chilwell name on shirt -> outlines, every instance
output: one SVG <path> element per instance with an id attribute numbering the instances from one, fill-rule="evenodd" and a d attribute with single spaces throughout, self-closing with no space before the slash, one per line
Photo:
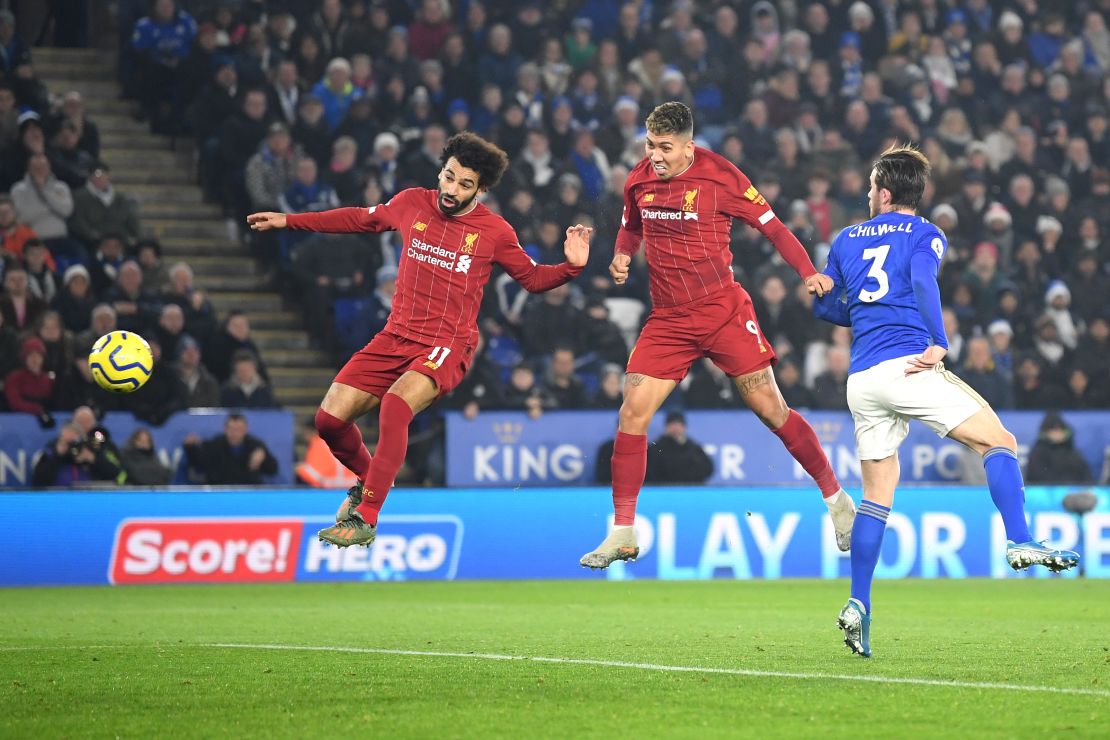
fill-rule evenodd
<path id="1" fill-rule="evenodd" d="M 912 222 L 903 222 L 896 224 L 881 224 L 873 225 L 863 224 L 853 227 L 848 233 L 848 237 L 869 237 L 882 236 L 889 233 L 903 232 L 908 233 L 912 231 Z"/>

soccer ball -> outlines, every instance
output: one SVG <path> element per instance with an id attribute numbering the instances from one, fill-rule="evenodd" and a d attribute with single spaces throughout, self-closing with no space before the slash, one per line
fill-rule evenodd
<path id="1" fill-rule="evenodd" d="M 91 349 L 88 360 L 92 377 L 101 388 L 116 393 L 130 393 L 141 387 L 150 377 L 153 364 L 153 358 L 149 344 L 136 333 L 116 330 L 109 333 L 98 339 Z"/>

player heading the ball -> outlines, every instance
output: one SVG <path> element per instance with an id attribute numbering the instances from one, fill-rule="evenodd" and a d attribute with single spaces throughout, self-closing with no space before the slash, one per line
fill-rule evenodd
<path id="1" fill-rule="evenodd" d="M 615 526 L 599 547 L 580 558 L 583 566 L 603 569 L 616 560 L 632 560 L 639 554 L 634 525 L 636 501 L 646 473 L 647 431 L 652 418 L 694 362 L 706 356 L 732 379 L 745 403 L 778 436 L 792 456 L 817 483 L 829 509 L 840 549 L 847 550 L 854 513 L 852 499 L 843 491 L 811 426 L 785 403 L 771 370 L 777 355 L 760 329 L 750 296 L 733 278 L 730 234 L 733 218 L 740 218 L 767 237 L 812 293 L 822 295 L 833 286 L 831 280 L 817 271 L 808 254 L 745 175 L 724 157 L 694 144 L 693 112 L 681 102 L 666 102 L 655 108 L 646 120 L 645 158 L 629 173 L 624 189 L 624 211 L 609 272 L 619 285 L 627 280 L 632 259 L 644 244 L 653 307 L 628 361 L 626 385 L 611 462 Z"/>
<path id="2" fill-rule="evenodd" d="M 319 531 L 320 538 L 337 546 L 370 545 L 375 537 L 379 512 L 405 458 L 408 445 L 408 428 L 413 416 L 459 385 L 469 367 L 478 343 L 477 312 L 494 265 L 499 265 L 529 292 L 545 292 L 578 276 L 587 262 L 592 229 L 579 225 L 567 228 L 564 246 L 565 264 L 539 266 L 525 253 L 512 226 L 477 200 L 479 196 L 498 183 L 509 163 L 502 149 L 472 133 L 464 132 L 449 138 L 442 155 L 437 189 L 410 188 L 400 192 L 387 203 L 365 208 L 345 208 L 307 214 L 255 213 L 247 218 L 252 230 L 288 229 L 336 233 L 398 231 L 402 237 L 396 291 L 387 325 L 342 367 L 326 394 L 315 417 L 316 428 L 337 459 L 359 479 L 338 509 L 335 525 Z M 371 458 L 354 421 L 380 404 L 380 430 L 376 454 Z"/>
<path id="3" fill-rule="evenodd" d="M 990 494 L 1002 517 L 1008 540 L 1006 559 L 1015 570 L 1041 564 L 1056 572 L 1076 566 L 1079 555 L 1032 541 L 1024 509 L 1024 485 L 1016 453 L 1016 441 L 984 399 L 943 365 L 948 346 L 942 315 L 937 275 L 948 246 L 944 232 L 916 213 L 931 169 L 925 155 L 910 146 L 893 146 L 881 155 L 870 174 L 870 221 L 843 229 L 832 244 L 825 272 L 834 281 L 834 289 L 813 303 L 816 316 L 852 329 L 851 361 L 847 383 L 847 400 L 853 416 L 863 482 L 863 499 L 851 535 L 851 597 L 837 618 L 847 646 L 855 653 L 870 657 L 871 584 L 900 472 L 897 450 L 908 434 L 908 419 L 919 419 L 942 437 L 948 436 L 982 455 Z"/>

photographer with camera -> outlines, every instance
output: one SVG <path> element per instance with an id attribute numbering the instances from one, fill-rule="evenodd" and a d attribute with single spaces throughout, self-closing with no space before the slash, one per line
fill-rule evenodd
<path id="1" fill-rule="evenodd" d="M 48 443 L 34 468 L 32 481 L 33 487 L 68 487 L 92 481 L 106 481 L 121 485 L 127 483 L 127 475 L 123 468 L 118 453 L 103 429 L 95 428 L 87 435 L 80 424 L 72 421 L 61 427 L 58 437 Z"/>

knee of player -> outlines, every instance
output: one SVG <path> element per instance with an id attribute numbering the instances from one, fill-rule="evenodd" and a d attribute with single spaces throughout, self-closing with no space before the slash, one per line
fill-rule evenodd
<path id="1" fill-rule="evenodd" d="M 1013 451 L 1017 450 L 1017 441 L 1015 435 L 1010 432 L 1000 424 L 998 428 L 992 436 L 990 443 L 990 447 L 1003 447 Z"/>
<path id="2" fill-rule="evenodd" d="M 631 404 L 626 400 L 621 406 L 619 414 L 619 427 L 622 432 L 633 434 L 642 434 L 646 433 L 653 415 L 653 411 L 649 409 L 643 409 Z"/>

